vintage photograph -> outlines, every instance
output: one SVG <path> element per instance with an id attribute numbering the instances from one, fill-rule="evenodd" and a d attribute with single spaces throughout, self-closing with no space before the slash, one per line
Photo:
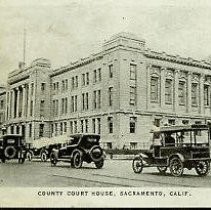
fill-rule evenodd
<path id="1" fill-rule="evenodd" d="M 200 199 L 200 192 L 210 192 L 211 184 L 210 163 L 211 139 L 211 2 L 204 0 L 169 1 L 165 0 L 101 0 L 45 0 L 41 1 L 29 0 L 0 0 L 0 178 L 0 196 L 4 191 L 4 199 L 0 203 L 0 207 L 13 205 L 9 199 L 11 195 L 15 196 L 14 205 L 23 206 L 42 206 L 45 199 L 55 199 L 55 205 L 82 207 L 95 206 L 94 199 L 97 206 L 143 206 L 146 200 L 146 206 L 165 206 L 164 201 L 175 206 L 184 204 L 184 200 L 192 205 Z M 31 197 L 27 202 L 19 198 L 20 192 Z M 150 204 L 149 197 L 160 199 L 157 204 Z M 201 199 L 201 205 L 209 206 L 208 201 Z M 131 204 L 129 199 L 135 199 L 135 203 Z M 89 202 L 83 199 L 89 197 Z M 68 203 L 69 198 L 72 203 Z"/>

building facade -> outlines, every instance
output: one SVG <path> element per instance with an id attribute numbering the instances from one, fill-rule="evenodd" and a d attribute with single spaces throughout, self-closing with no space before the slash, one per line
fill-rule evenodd
<path id="1" fill-rule="evenodd" d="M 184 58 L 157 52 L 147 49 L 145 41 L 132 34 L 121 33 L 112 37 L 102 45 L 102 51 L 98 53 L 71 63 L 58 69 L 52 69 L 49 59 L 36 59 L 28 68 L 21 64 L 19 69 L 14 71 L 9 74 L 5 97 L 5 120 L 4 125 L 9 133 L 23 133 L 27 142 L 31 142 L 42 137 L 48 137 L 71 133 L 84 132 L 99 133 L 102 139 L 102 143 L 105 148 L 123 148 L 136 149 L 149 147 L 151 135 L 150 131 L 154 123 L 158 126 L 166 124 L 195 124 L 206 123 L 211 120 L 211 64 L 205 61 L 200 61 L 189 58 Z"/>

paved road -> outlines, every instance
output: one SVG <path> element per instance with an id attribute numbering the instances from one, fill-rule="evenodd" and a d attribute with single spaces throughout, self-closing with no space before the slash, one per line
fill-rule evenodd
<path id="1" fill-rule="evenodd" d="M 68 163 L 60 163 L 55 167 L 51 167 L 49 162 L 43 163 L 38 161 L 26 162 L 23 164 L 19 164 L 15 161 L 9 161 L 5 164 L 0 164 L 0 187 L 11 187 L 15 186 L 20 187 L 66 187 L 70 186 L 77 187 L 178 187 L 211 187 L 211 175 L 204 177 L 198 177 L 193 169 L 190 171 L 185 169 L 183 177 L 176 178 L 171 176 L 168 171 L 166 175 L 160 175 L 156 168 L 150 168 L 144 169 L 142 174 L 135 174 L 132 170 L 131 165 L 131 161 L 121 160 L 106 160 L 104 167 L 101 169 L 96 169 L 94 164 L 84 164 L 82 169 L 74 169 L 70 167 Z"/>

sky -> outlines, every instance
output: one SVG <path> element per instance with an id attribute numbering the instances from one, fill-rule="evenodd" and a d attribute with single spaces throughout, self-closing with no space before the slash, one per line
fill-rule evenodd
<path id="1" fill-rule="evenodd" d="M 101 45 L 113 35 L 122 31 L 133 33 L 142 38 L 146 41 L 146 47 L 160 52 L 164 51 L 170 54 L 180 55 L 186 57 L 192 57 L 196 59 L 205 59 L 211 55 L 211 1 L 207 0 L 103 0 L 4 0 L 0 0 L 0 83 L 6 83 L 9 72 L 17 69 L 19 61 L 23 61 L 23 35 L 24 27 L 26 30 L 26 65 L 29 66 L 34 59 L 43 57 L 50 60 L 53 68 L 64 66 L 82 57 L 86 57 L 101 50 Z"/>

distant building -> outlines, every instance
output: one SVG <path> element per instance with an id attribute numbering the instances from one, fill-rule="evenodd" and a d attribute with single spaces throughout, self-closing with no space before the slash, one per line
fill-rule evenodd
<path id="1" fill-rule="evenodd" d="M 171 124 L 205 123 L 211 120 L 211 64 L 205 61 L 201 61 L 161 53 L 146 49 L 145 41 L 132 34 L 120 33 L 104 43 L 101 52 L 71 63 L 58 69 L 52 69 L 49 61 L 43 58 L 35 60 L 28 68 L 21 64 L 19 69 L 14 71 L 9 74 L 6 98 L 6 116 L 4 125 L 9 133 L 23 133 L 27 142 L 31 142 L 35 139 L 59 135 L 66 133 L 87 132 L 100 133 L 105 148 L 127 148 L 131 149 L 142 148 L 148 148 L 150 143 L 150 132 L 152 125 Z"/>
<path id="2" fill-rule="evenodd" d="M 6 89 L 4 85 L 0 85 L 0 135 L 4 134 L 4 132 L 6 132 L 4 125 L 5 119 L 5 115 L 6 99 Z"/>

